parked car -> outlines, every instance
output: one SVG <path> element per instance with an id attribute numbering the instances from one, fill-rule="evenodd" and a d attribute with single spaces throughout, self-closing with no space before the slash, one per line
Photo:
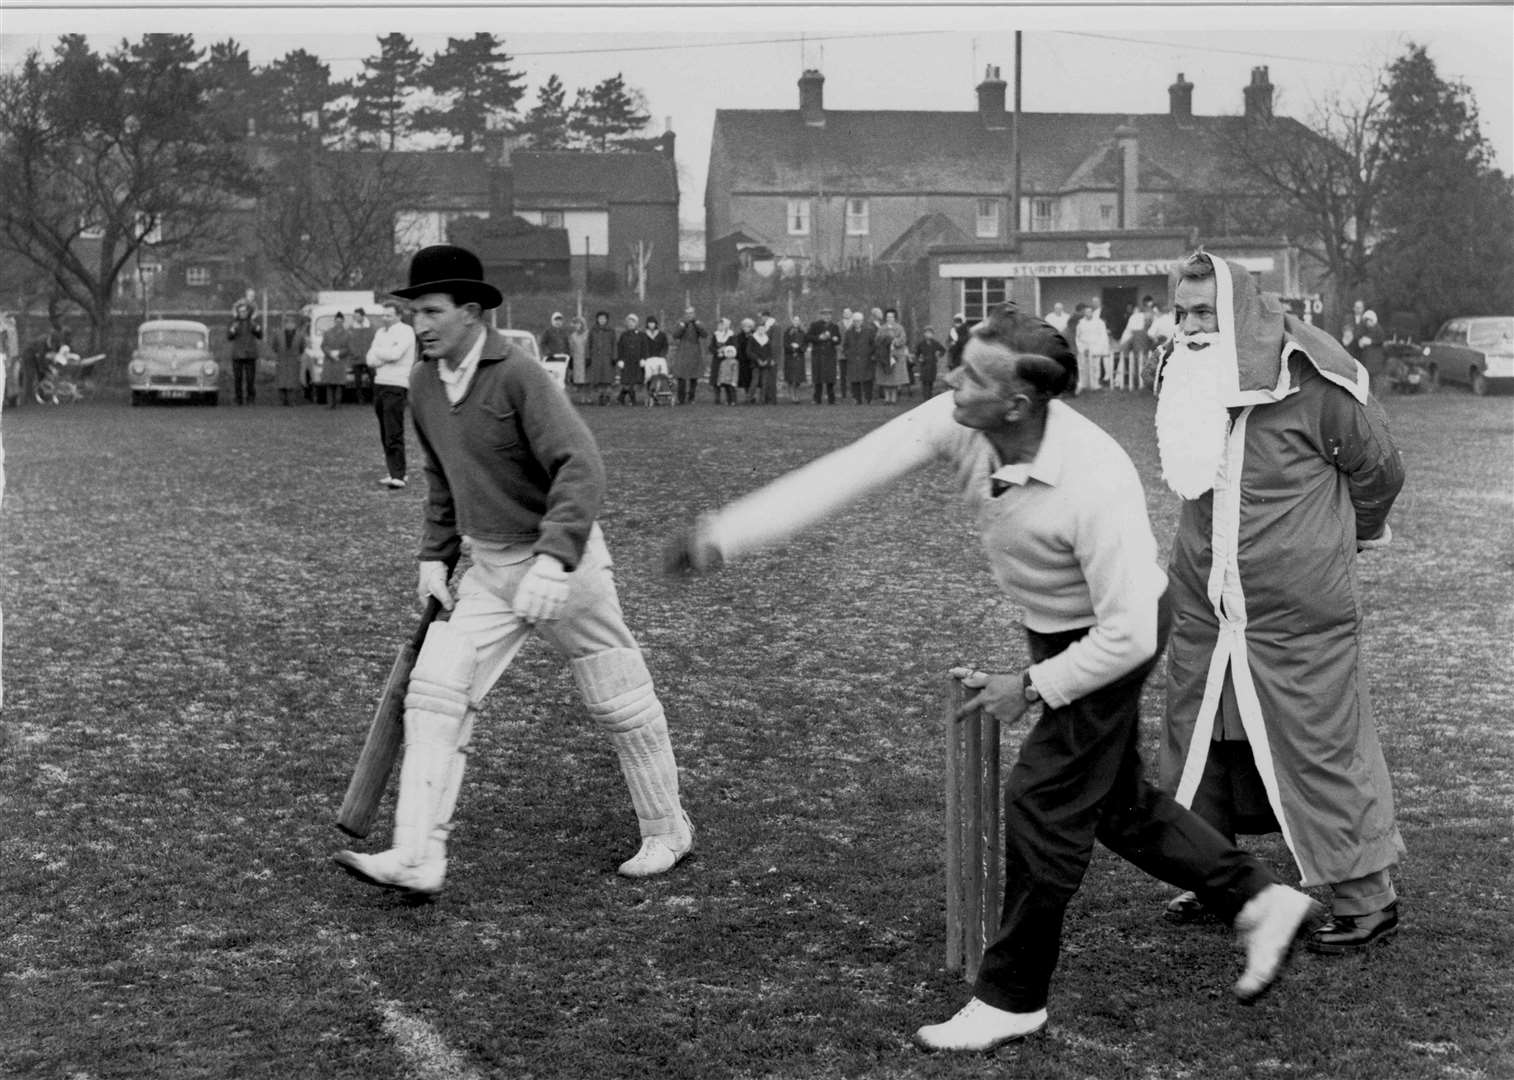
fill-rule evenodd
<path id="1" fill-rule="evenodd" d="M 1493 390 L 1514 390 L 1514 315 L 1496 316 L 1457 317 L 1446 321 L 1430 341 L 1421 350 L 1432 382 L 1452 382 L 1467 385 L 1473 394 L 1481 396 Z"/>
<path id="2" fill-rule="evenodd" d="M 151 401 L 171 399 L 196 400 L 214 406 L 219 400 L 219 365 L 210 352 L 210 332 L 205 323 L 186 320 L 149 320 L 139 326 L 136 346 L 128 367 L 128 381 L 133 406 Z"/>

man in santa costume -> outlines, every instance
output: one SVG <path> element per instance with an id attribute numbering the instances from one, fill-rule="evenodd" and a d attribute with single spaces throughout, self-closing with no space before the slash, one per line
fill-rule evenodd
<path id="1" fill-rule="evenodd" d="M 1388 513 L 1404 481 L 1403 463 L 1361 366 L 1332 337 L 1284 313 L 1278 298 L 1261 293 L 1246 269 L 1199 251 L 1179 264 L 1173 278 L 1176 339 L 1158 374 L 1157 432 L 1164 480 L 1184 500 L 1169 568 L 1173 622 L 1168 658 L 1167 716 L 1161 752 L 1162 785 L 1225 834 L 1280 832 L 1298 866 L 1303 887 L 1330 886 L 1333 916 L 1308 937 L 1308 948 L 1328 955 L 1362 950 L 1395 934 L 1400 916 L 1390 873 L 1403 852 L 1386 762 L 1375 730 L 1361 662 L 1363 604 L 1353 566 L 1359 552 L 1389 543 Z M 1184 922 L 1203 915 L 1207 897 L 1184 892 L 1168 904 L 1167 917 Z"/>

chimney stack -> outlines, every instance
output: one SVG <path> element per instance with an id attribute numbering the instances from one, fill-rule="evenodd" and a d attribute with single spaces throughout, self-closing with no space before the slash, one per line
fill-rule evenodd
<path id="1" fill-rule="evenodd" d="M 1006 106 L 1006 82 L 1002 79 L 999 66 L 990 65 L 986 68 L 984 81 L 977 86 L 978 107 L 981 119 L 986 129 L 1001 130 L 1008 128 Z"/>
<path id="2" fill-rule="evenodd" d="M 823 105 L 823 91 L 824 75 L 816 69 L 805 69 L 799 80 L 801 118 L 806 126 L 825 127 L 825 120 Z"/>
<path id="3" fill-rule="evenodd" d="M 1270 120 L 1273 116 L 1273 88 L 1268 76 L 1268 67 L 1261 66 L 1252 68 L 1250 84 L 1243 89 L 1244 101 L 1244 115 L 1248 118 L 1263 120 Z"/>
<path id="4" fill-rule="evenodd" d="M 661 139 L 661 149 L 664 156 L 670 161 L 675 160 L 675 134 L 672 127 L 672 117 L 668 115 L 665 119 L 665 131 Z"/>
<path id="5" fill-rule="evenodd" d="M 1192 115 L 1192 97 L 1194 84 L 1185 80 L 1184 73 L 1179 73 L 1176 82 L 1169 87 L 1170 115 L 1176 119 L 1190 119 Z"/>

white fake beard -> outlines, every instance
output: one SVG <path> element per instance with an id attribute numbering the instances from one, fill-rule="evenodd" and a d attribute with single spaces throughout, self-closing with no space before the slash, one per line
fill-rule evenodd
<path id="1" fill-rule="evenodd" d="M 1217 338 L 1218 334 L 1179 335 L 1165 367 L 1156 410 L 1156 426 L 1163 481 L 1184 500 L 1195 500 L 1214 487 L 1225 455 L 1229 421 L 1221 390 L 1221 374 L 1210 350 L 1202 347 Z"/>

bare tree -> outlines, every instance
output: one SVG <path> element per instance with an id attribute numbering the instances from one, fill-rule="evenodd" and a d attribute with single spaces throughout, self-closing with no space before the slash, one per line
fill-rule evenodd
<path id="1" fill-rule="evenodd" d="M 1355 101 L 1338 92 L 1316 103 L 1306 123 L 1284 117 L 1256 116 L 1228 119 L 1223 130 L 1213 134 L 1213 148 L 1220 167 L 1208 192 L 1187 192 L 1166 209 L 1166 223 L 1193 225 L 1204 235 L 1284 235 L 1298 245 L 1302 255 L 1318 264 L 1338 306 L 1371 278 L 1371 252 L 1376 239 L 1376 217 L 1383 191 L 1383 152 L 1378 133 L 1387 101 L 1382 75 L 1377 74 Z"/>
<path id="2" fill-rule="evenodd" d="M 639 302 L 646 302 L 648 273 L 654 249 L 654 244 L 645 240 L 638 240 L 629 246 L 629 252 L 631 259 L 630 269 Z"/>
<path id="3" fill-rule="evenodd" d="M 10 249 L 53 281 L 61 294 L 87 314 L 96 346 L 101 342 L 121 274 L 149 253 L 155 261 L 227 241 L 228 211 L 235 198 L 255 192 L 255 179 L 236 141 L 222 128 L 209 104 L 209 82 L 191 36 L 158 34 L 123 43 L 104 57 L 93 52 L 81 34 L 61 37 L 50 61 L 34 50 L 20 67 L 0 77 L 0 227 Z"/>
<path id="4" fill-rule="evenodd" d="M 259 215 L 264 258 L 292 291 L 307 292 L 324 289 L 373 287 L 392 282 L 399 268 L 396 250 L 396 218 L 404 209 L 414 206 L 420 192 L 416 165 L 401 152 L 328 150 L 308 145 L 286 155 L 277 170 L 282 182 L 260 202 Z"/>

